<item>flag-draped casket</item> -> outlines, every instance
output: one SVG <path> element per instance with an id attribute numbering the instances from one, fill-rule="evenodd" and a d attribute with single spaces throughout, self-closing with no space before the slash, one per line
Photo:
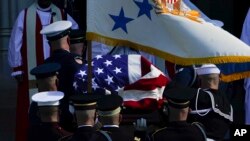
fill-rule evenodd
<path id="1" fill-rule="evenodd" d="M 156 109 L 159 105 L 162 98 L 163 91 L 165 87 L 170 81 L 164 74 L 147 60 L 140 55 L 107 55 L 103 56 L 98 54 L 92 61 L 92 91 L 106 92 L 116 93 L 123 97 L 124 102 L 124 106 L 136 108 L 141 109 Z M 87 72 L 88 67 L 86 63 L 76 74 L 75 77 L 74 87 L 78 93 L 87 93 L 88 81 L 87 82 L 88 77 Z"/>

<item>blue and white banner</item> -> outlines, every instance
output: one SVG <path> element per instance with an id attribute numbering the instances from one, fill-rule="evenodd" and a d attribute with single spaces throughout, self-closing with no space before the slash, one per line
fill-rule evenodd
<path id="1" fill-rule="evenodd" d="M 159 7 L 165 7 L 157 0 L 87 0 L 87 39 L 96 41 L 111 45 L 116 45 L 127 46 L 145 51 L 161 57 L 173 63 L 185 65 L 212 63 L 216 64 L 220 63 L 241 62 L 246 62 L 250 61 L 250 48 L 240 40 L 228 32 L 198 17 L 193 17 L 187 14 L 189 11 L 181 12 L 177 15 L 170 11 L 159 12 Z M 156 14 L 156 10 L 158 10 L 158 14 Z"/>

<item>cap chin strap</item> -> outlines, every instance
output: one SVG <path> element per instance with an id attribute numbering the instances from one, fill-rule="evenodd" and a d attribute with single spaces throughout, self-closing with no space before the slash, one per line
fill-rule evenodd
<path id="1" fill-rule="evenodd" d="M 190 101 L 185 102 L 181 103 L 179 103 L 175 102 L 170 99 L 168 99 L 168 105 L 173 107 L 179 109 L 187 108 L 189 106 L 190 102 Z"/>
<path id="2" fill-rule="evenodd" d="M 121 109 L 120 107 L 116 108 L 115 110 L 107 111 L 100 111 L 99 109 L 98 114 L 101 116 L 112 116 L 117 114 L 120 113 Z"/>

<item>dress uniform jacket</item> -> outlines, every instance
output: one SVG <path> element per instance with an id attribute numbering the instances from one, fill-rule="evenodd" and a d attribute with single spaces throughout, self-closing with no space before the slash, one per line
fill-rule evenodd
<path id="1" fill-rule="evenodd" d="M 205 141 L 205 137 L 202 130 L 200 128 L 193 124 L 190 124 L 185 121 L 176 121 L 174 122 L 170 122 L 167 127 L 163 128 L 158 130 L 152 134 L 151 139 L 154 141 Z"/>
<path id="2" fill-rule="evenodd" d="M 117 127 L 102 127 L 101 130 L 102 131 L 106 132 L 111 139 L 113 141 L 133 141 L 133 136 L 129 136 L 128 134 L 124 134 L 128 132 L 129 131 L 124 131 Z M 99 131 L 97 131 L 92 135 L 91 140 L 92 141 L 108 141 L 107 137 Z"/>
<path id="3" fill-rule="evenodd" d="M 43 123 L 32 126 L 29 130 L 29 132 L 28 141 L 56 141 L 61 138 L 61 137 L 70 135 L 71 133 L 68 132 L 61 128 L 58 123 Z"/>
<path id="4" fill-rule="evenodd" d="M 87 141 L 91 138 L 92 134 L 96 131 L 95 130 L 94 128 L 89 126 L 84 126 L 86 127 L 80 127 L 76 130 L 74 134 L 66 137 L 64 137 L 58 141 Z"/>
<path id="5" fill-rule="evenodd" d="M 191 105 L 190 107 L 192 110 L 191 114 L 188 117 L 188 121 L 192 122 L 197 121 L 203 124 L 205 128 L 207 135 L 208 138 L 211 138 L 217 140 L 222 140 L 224 137 L 229 128 L 229 124 L 233 121 L 233 110 L 225 94 L 217 90 L 210 89 L 206 89 L 207 92 L 201 91 L 199 93 L 198 97 L 197 110 L 195 104 L 196 103 L 195 98 L 191 101 Z M 201 116 L 195 112 L 193 111 L 200 111 L 203 116 Z"/>
<path id="6" fill-rule="evenodd" d="M 50 63 L 55 62 L 53 63 L 58 63 L 61 65 L 61 69 L 57 72 L 59 72 L 58 76 L 59 82 L 58 90 L 64 92 L 65 95 L 61 102 L 60 107 L 62 111 L 60 119 L 61 120 L 60 123 L 62 123 L 63 128 L 70 130 L 72 129 L 71 124 L 73 117 L 69 112 L 68 107 L 69 107 L 68 100 L 70 95 L 74 94 L 73 82 L 74 76 L 74 75 L 79 68 L 80 68 L 81 64 L 77 63 L 74 55 L 67 51 L 62 49 L 56 49 L 58 50 L 54 50 L 52 56 L 45 60 L 45 63 Z"/>

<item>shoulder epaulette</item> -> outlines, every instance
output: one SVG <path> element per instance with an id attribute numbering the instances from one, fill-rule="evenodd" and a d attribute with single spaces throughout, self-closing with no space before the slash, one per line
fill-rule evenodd
<path id="1" fill-rule="evenodd" d="M 152 134 L 151 136 L 154 141 L 154 135 L 159 132 L 167 128 L 168 127 L 164 127 L 162 128 L 161 128 L 157 130 L 153 133 Z"/>

